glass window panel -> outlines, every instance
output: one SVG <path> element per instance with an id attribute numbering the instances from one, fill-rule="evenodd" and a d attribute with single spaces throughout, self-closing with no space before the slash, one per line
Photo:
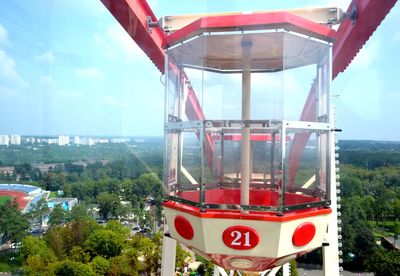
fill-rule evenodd
<path id="1" fill-rule="evenodd" d="M 229 37 L 237 42 L 224 54 L 216 55 L 214 51 L 217 46 L 212 35 L 176 47 L 169 52 L 179 64 L 187 78 L 182 84 L 183 97 L 179 97 L 180 82 L 169 82 L 168 95 L 170 114 L 179 114 L 179 110 L 183 110 L 181 131 L 183 130 L 181 145 L 178 138 L 171 138 L 169 144 L 169 152 L 176 152 L 177 158 L 170 157 L 169 166 L 172 172 L 176 165 L 177 176 L 173 174 L 168 178 L 171 183 L 176 182 L 177 195 L 194 202 L 228 205 L 222 208 L 240 209 L 240 205 L 248 205 L 241 197 L 243 182 L 243 165 L 249 164 L 249 205 L 260 207 L 278 207 L 282 204 L 295 205 L 325 200 L 329 174 L 329 166 L 327 133 L 314 129 L 283 129 L 283 120 L 298 121 L 328 122 L 328 116 L 330 69 L 328 65 L 330 48 L 327 44 L 290 33 L 266 34 L 236 34 L 232 36 L 220 35 L 214 38 L 222 43 L 232 43 L 225 39 Z M 244 51 L 240 42 L 251 38 L 252 42 L 249 51 L 250 63 L 253 70 L 250 76 L 250 120 L 242 121 L 242 85 L 245 67 Z M 243 164 L 244 160 L 242 147 L 246 142 L 243 132 L 247 127 L 250 131 L 249 138 L 249 163 Z M 198 131 L 184 129 L 185 121 L 194 123 L 199 120 L 204 121 L 195 127 Z M 259 43 L 265 40 L 272 41 L 268 51 L 261 47 Z M 196 50 L 201 51 L 194 57 L 190 57 L 190 51 Z M 205 130 L 202 135 L 200 127 L 204 123 Z M 223 60 L 231 55 L 233 60 Z M 168 74 L 175 80 L 177 75 Z M 190 45 L 198 47 L 190 49 Z"/>

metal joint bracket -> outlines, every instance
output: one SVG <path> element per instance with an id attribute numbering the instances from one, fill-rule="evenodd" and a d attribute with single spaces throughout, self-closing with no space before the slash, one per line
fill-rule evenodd
<path id="1" fill-rule="evenodd" d="M 243 120 L 241 123 L 241 127 L 244 127 L 249 128 L 251 123 L 250 120 Z"/>
<path id="2" fill-rule="evenodd" d="M 356 25 L 355 24 L 358 18 L 358 10 L 357 5 L 354 5 L 351 12 L 350 17 L 350 19 L 352 23 L 352 25 Z"/>
<path id="3" fill-rule="evenodd" d="M 356 25 L 355 24 L 358 18 L 358 10 L 357 5 L 354 5 L 351 10 L 351 11 L 344 13 L 342 18 L 341 21 L 344 21 L 342 20 L 349 18 L 347 19 L 351 20 L 352 25 Z"/>
<path id="4" fill-rule="evenodd" d="M 153 28 L 158 27 L 159 27 L 159 22 L 157 21 L 152 21 L 152 17 L 151 16 L 147 16 L 146 19 L 146 26 L 149 33 L 151 34 L 153 30 Z"/>

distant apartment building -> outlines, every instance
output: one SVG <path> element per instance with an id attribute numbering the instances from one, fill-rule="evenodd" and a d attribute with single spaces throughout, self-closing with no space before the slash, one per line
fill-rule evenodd
<path id="1" fill-rule="evenodd" d="M 81 145 L 87 145 L 91 146 L 98 143 L 102 144 L 106 144 L 110 142 L 109 139 L 105 138 L 100 138 L 84 137 L 74 136 L 74 144 Z"/>
<path id="2" fill-rule="evenodd" d="M 85 138 L 81 138 L 81 145 L 86 145 L 91 146 L 95 144 L 95 140 L 93 138 L 89 137 L 83 137 Z"/>
<path id="3" fill-rule="evenodd" d="M 113 138 L 112 140 L 111 138 L 111 143 L 127 143 L 129 142 L 129 138 Z"/>
<path id="4" fill-rule="evenodd" d="M 6 174 L 10 175 L 14 174 L 15 168 L 16 167 L 10 166 L 2 166 L 4 167 L 0 167 L 0 174 L 4 175 L 8 175 Z"/>
<path id="5" fill-rule="evenodd" d="M 101 160 L 90 160 L 86 163 L 91 164 L 93 164 L 97 162 L 100 162 L 103 166 L 109 163 L 109 160 L 103 159 Z"/>
<path id="6" fill-rule="evenodd" d="M 64 164 L 60 163 L 52 163 L 48 164 L 42 163 L 33 163 L 31 164 L 32 168 L 37 169 L 42 173 L 47 173 L 51 170 L 49 169 L 54 169 L 58 166 L 60 166 L 63 170 L 64 168 Z"/>
<path id="7" fill-rule="evenodd" d="M 47 144 L 59 144 L 59 140 L 56 138 L 50 138 L 46 140 L 44 139 L 42 140 L 47 141 Z"/>
<path id="8" fill-rule="evenodd" d="M 0 145 L 7 146 L 11 145 L 10 144 L 10 140 L 8 135 L 0 135 Z"/>
<path id="9" fill-rule="evenodd" d="M 74 136 L 74 144 L 79 145 L 81 142 L 81 140 L 79 136 Z"/>
<path id="10" fill-rule="evenodd" d="M 13 145 L 21 145 L 21 135 L 12 134 L 14 135 L 10 135 L 10 144 Z"/>
<path id="11" fill-rule="evenodd" d="M 50 137 L 46 138 L 38 137 L 25 137 L 21 138 L 21 135 L 10 135 L 12 136 L 4 135 L 0 135 L 0 145 L 4 145 L 9 146 L 10 144 L 15 145 L 20 145 L 21 142 L 29 144 L 57 144 L 60 146 L 64 146 L 68 145 L 72 143 L 76 145 L 85 145 L 92 146 L 96 144 L 121 143 L 127 143 L 131 140 L 128 138 L 111 138 L 113 139 L 105 138 L 99 138 L 63 135 L 59 135 L 58 138 L 54 138 Z M 137 139 L 134 141 L 143 143 L 145 139 Z"/>
<path id="12" fill-rule="evenodd" d="M 103 139 L 96 139 L 95 143 L 96 141 L 96 143 L 105 144 L 109 143 L 109 139 L 105 138 L 101 138 Z"/>
<path id="13" fill-rule="evenodd" d="M 58 138 L 58 145 L 61 146 L 69 145 L 70 141 L 70 137 L 69 136 L 61 135 Z"/>
<path id="14" fill-rule="evenodd" d="M 84 161 L 74 161 L 76 162 L 72 162 L 72 164 L 78 166 L 83 166 L 81 167 L 86 168 L 88 164 L 88 162 Z"/>
<path id="15" fill-rule="evenodd" d="M 26 144 L 27 143 L 35 144 L 33 143 L 37 142 L 35 138 L 36 137 L 26 137 L 25 142 L 26 140 Z"/>

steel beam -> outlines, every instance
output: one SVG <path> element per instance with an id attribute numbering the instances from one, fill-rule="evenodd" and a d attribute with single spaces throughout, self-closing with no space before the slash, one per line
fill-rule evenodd
<path id="1" fill-rule="evenodd" d="M 347 17 L 341 24 L 338 29 L 337 34 L 338 39 L 333 46 L 333 65 L 332 80 L 340 73 L 344 71 L 377 28 L 398 0 L 353 0 L 350 5 L 346 13 Z"/>
<path id="2" fill-rule="evenodd" d="M 137 44 L 150 59 L 160 71 L 162 73 L 164 73 L 164 51 L 162 47 L 166 37 L 165 33 L 159 28 L 154 28 L 149 32 L 147 20 L 149 19 L 153 22 L 158 21 L 146 0 L 100 0 L 126 31 Z"/>
<path id="3" fill-rule="evenodd" d="M 337 41 L 333 44 L 332 63 L 332 81 L 339 73 L 344 71 L 383 20 L 397 1 L 398 0 L 353 0 L 346 11 L 347 17 L 341 24 L 337 32 Z M 289 186 L 293 183 L 300 160 L 310 136 L 309 134 L 296 134 L 294 138 L 293 145 L 289 156 L 289 160 L 291 168 L 289 174 Z M 314 116 L 316 111 L 316 91 L 313 85 L 306 100 L 300 120 L 308 120 Z"/>

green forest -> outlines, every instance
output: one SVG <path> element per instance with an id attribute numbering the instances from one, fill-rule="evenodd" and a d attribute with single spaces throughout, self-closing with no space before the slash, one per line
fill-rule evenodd
<path id="1" fill-rule="evenodd" d="M 341 259 L 344 269 L 356 271 L 368 271 L 375 272 L 375 275 L 400 275 L 400 253 L 398 249 L 394 249 L 394 245 L 382 240 L 384 238 L 394 239 L 399 237 L 400 233 L 400 143 L 396 142 L 364 141 L 340 141 L 338 153 L 340 162 L 339 169 L 339 178 L 337 183 L 340 230 Z M 322 262 L 321 249 L 298 258 L 298 261 L 310 263 Z"/>
<path id="2" fill-rule="evenodd" d="M 24 275 L 139 275 L 155 273 L 159 267 L 161 243 L 161 234 L 157 233 L 151 237 L 146 237 L 142 235 L 135 235 L 130 238 L 130 229 L 121 225 L 118 220 L 109 220 L 105 225 L 101 225 L 91 218 L 83 205 L 78 205 L 71 213 L 58 220 L 54 218 L 51 222 L 51 226 L 47 232 L 40 237 L 36 236 L 24 235 L 12 237 L 15 241 L 21 241 L 21 248 L 19 253 L 9 253 L 7 262 L 1 263 L 0 269 L 10 271 L 17 271 L 22 269 Z M 184 261 L 188 254 L 178 247 L 176 265 L 182 267 Z M 13 209 L 12 203 L 3 208 Z M 27 227 L 26 217 L 20 220 L 25 222 L 25 227 Z"/>
<path id="3" fill-rule="evenodd" d="M 39 235 L 30 235 L 32 222 L 40 223 L 44 215 L 49 213 L 47 206 L 41 202 L 28 213 L 21 215 L 15 203 L 5 197 L 0 208 L 0 232 L 3 236 L 3 241 L 7 240 L 19 245 L 19 249 L 0 256 L 0 271 L 22 271 L 27 275 L 144 275 L 156 272 L 159 266 L 160 256 L 162 215 L 161 205 L 163 200 L 162 175 L 162 138 L 154 138 L 145 143 L 137 144 L 112 144 L 89 146 L 75 146 L 61 147 L 53 145 L 42 146 L 35 149 L 31 146 L 0 148 L 0 166 L 15 166 L 15 174 L 0 174 L 0 181 L 4 183 L 24 183 L 39 186 L 48 191 L 63 191 L 63 197 L 77 197 L 80 203 L 70 213 L 55 207 L 49 218 L 49 229 Z M 400 254 L 393 244 L 381 241 L 385 238 L 397 238 L 400 234 L 400 143 L 369 141 L 339 141 L 340 176 L 338 182 L 341 258 L 343 269 L 355 271 L 371 271 L 378 275 L 400 275 Z M 321 250 L 316 250 L 297 259 L 298 264 L 322 264 Z M 131 236 L 130 229 L 119 222 L 129 221 L 132 212 L 138 220 L 141 229 L 147 229 L 143 233 Z M 98 206 L 100 215 L 106 224 L 93 219 L 90 210 L 93 205 Z M 177 267 L 181 267 L 188 254 L 178 246 Z M 44 172 L 35 167 L 35 163 L 58 164 Z M 210 271 L 211 265 L 204 260 L 206 270 Z M 152 207 L 145 211 L 145 205 Z"/>

